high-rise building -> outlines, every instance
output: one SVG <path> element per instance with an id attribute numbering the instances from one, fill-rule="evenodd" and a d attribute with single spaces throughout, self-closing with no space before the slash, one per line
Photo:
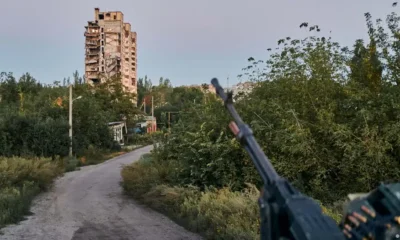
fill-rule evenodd
<path id="1" fill-rule="evenodd" d="M 95 8 L 95 21 L 89 21 L 84 35 L 85 37 L 85 79 L 88 84 L 94 84 L 102 82 L 107 78 L 120 73 L 122 83 L 129 92 L 137 94 L 137 52 L 136 50 L 137 36 L 136 32 L 132 32 L 130 23 L 125 23 L 123 17 L 123 13 L 119 11 L 100 12 L 99 8 Z"/>

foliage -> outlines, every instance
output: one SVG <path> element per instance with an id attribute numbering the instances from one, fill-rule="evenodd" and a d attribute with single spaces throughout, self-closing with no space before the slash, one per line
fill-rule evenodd
<path id="1" fill-rule="evenodd" d="M 216 237 L 212 239 L 257 239 L 258 229 L 258 207 L 255 200 L 258 193 L 256 189 L 241 193 L 233 193 L 226 189 L 220 190 L 208 190 L 203 194 L 196 188 L 192 188 L 170 187 L 162 184 L 166 182 L 167 175 L 170 171 L 171 166 L 164 165 L 152 162 L 146 157 L 137 163 L 127 166 L 122 170 L 123 186 L 126 192 L 134 196 L 144 203 L 166 214 L 186 227 L 191 230 L 202 234 L 209 238 Z"/>
<path id="2" fill-rule="evenodd" d="M 17 82 L 11 73 L 0 73 L 0 156 L 29 156 L 46 157 L 67 156 L 69 144 L 68 130 L 69 88 L 65 85 L 72 83 L 69 79 L 64 81 L 62 86 L 59 81 L 51 85 L 41 84 L 28 73 L 24 74 Z M 82 156 L 91 145 L 97 149 L 112 150 L 116 147 L 107 124 L 113 121 L 121 121 L 122 116 L 127 117 L 128 124 L 133 124 L 135 115 L 140 112 L 133 105 L 134 95 L 124 91 L 119 76 L 114 76 L 108 79 L 103 83 L 92 86 L 85 84 L 76 71 L 73 77 L 73 97 L 82 96 L 79 100 L 73 102 L 73 148 L 75 156 Z"/>
<path id="3" fill-rule="evenodd" d="M 158 85 L 154 86 L 152 85 L 152 81 L 145 76 L 145 78 L 140 78 L 138 82 L 138 103 L 145 113 L 151 113 L 153 105 L 154 107 L 154 115 L 157 120 L 157 127 L 160 129 L 168 128 L 177 122 L 180 116 L 180 111 L 190 107 L 194 103 L 202 103 L 204 99 L 204 90 L 200 90 L 205 87 L 199 88 L 182 86 L 172 87 L 171 81 L 167 78 L 165 79 L 161 77 Z"/>
<path id="4" fill-rule="evenodd" d="M 368 191 L 376 187 L 380 181 L 399 179 L 399 123 L 400 90 L 396 84 L 398 67 L 392 63 L 396 60 L 398 36 L 398 18 L 394 13 L 388 16 L 389 33 L 385 33 L 383 28 L 373 29 L 370 15 L 366 14 L 370 42 L 366 45 L 359 39 L 352 50 L 341 46 L 330 38 L 319 36 L 312 36 L 301 40 L 286 38 L 278 40 L 279 51 L 271 54 L 267 61 L 248 59 L 250 64 L 242 76 L 255 82 L 255 87 L 249 95 L 236 101 L 236 106 L 239 112 L 250 125 L 257 139 L 279 173 L 288 179 L 303 192 L 329 205 L 352 192 Z M 210 186 L 221 188 L 229 187 L 235 190 L 243 189 L 246 181 L 260 187 L 261 182 L 248 156 L 234 139 L 227 127 L 229 118 L 220 101 L 208 97 L 206 102 L 181 110 L 179 121 L 172 129 L 171 133 L 165 137 L 154 153 L 156 160 L 173 162 L 178 166 L 170 175 L 176 175 L 174 185 L 194 185 L 204 189 Z M 319 27 L 313 26 L 309 30 L 320 32 Z"/>
<path id="5" fill-rule="evenodd" d="M 142 134 L 133 134 L 127 143 L 127 144 L 140 145 L 149 145 L 153 144 L 158 141 L 162 138 L 163 134 L 162 132 L 152 132 L 154 133 Z"/>
<path id="6" fill-rule="evenodd" d="M 0 227 L 4 226 L 5 224 L 14 223 L 22 219 L 23 215 L 28 214 L 30 203 L 35 195 L 41 191 L 45 190 L 52 184 L 53 180 L 63 172 L 62 164 L 60 164 L 50 159 L 34 159 L 12 158 L 0 158 Z"/>
<path id="7" fill-rule="evenodd" d="M 68 144 L 69 140 L 68 133 L 68 124 L 64 121 L 58 121 L 51 118 L 41 119 L 32 116 L 14 115 L 6 115 L 2 117 L 0 124 L 0 155 L 10 157 L 15 155 L 18 156 L 39 156 L 54 157 L 58 155 L 64 156 L 68 154 Z"/>
<path id="8" fill-rule="evenodd" d="M 178 186 L 173 186 L 174 178 L 173 174 L 175 166 L 172 161 L 160 162 L 156 160 L 152 154 L 147 154 L 142 156 L 140 161 L 124 167 L 121 174 L 123 179 L 122 185 L 126 193 L 134 197 L 141 202 L 167 215 L 180 224 L 192 231 L 199 233 L 208 239 L 259 239 L 259 208 L 257 204 L 257 199 L 260 193 L 255 186 L 249 184 L 241 191 L 234 192 L 227 188 L 215 189 L 217 188 L 207 188 L 202 191 L 198 188 L 193 186 L 182 187 Z M 340 216 L 329 208 L 322 206 L 325 212 L 336 219 Z"/>

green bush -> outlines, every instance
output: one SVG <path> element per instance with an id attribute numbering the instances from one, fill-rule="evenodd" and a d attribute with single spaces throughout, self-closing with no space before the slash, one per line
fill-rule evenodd
<path id="1" fill-rule="evenodd" d="M 155 142 L 159 141 L 163 134 L 163 132 L 159 131 L 152 133 L 139 134 L 135 134 L 135 133 L 130 135 L 128 140 L 127 143 L 129 145 L 150 145 L 154 143 Z"/>
<path id="2" fill-rule="evenodd" d="M 192 187 L 187 188 L 177 187 L 171 187 L 164 184 L 171 181 L 171 174 L 174 166 L 156 163 L 146 156 L 138 162 L 124 167 L 122 171 L 123 180 L 122 185 L 126 193 L 159 211 L 165 213 L 173 219 L 182 224 L 190 230 L 202 233 L 209 238 L 216 239 L 256 239 L 258 232 L 258 208 L 256 200 L 258 192 L 254 189 L 242 192 L 232 192 L 227 189 L 219 190 L 206 190 L 202 193 L 198 188 Z"/>
<path id="3" fill-rule="evenodd" d="M 370 14 L 366 13 L 369 41 L 357 40 L 352 48 L 342 47 L 330 37 L 322 37 L 318 26 L 309 26 L 310 32 L 317 31 L 315 35 L 302 39 L 283 38 L 278 40 L 279 51 L 272 52 L 266 61 L 249 58 L 243 76 L 245 81 L 253 83 L 252 92 L 238 95 L 235 100 L 236 108 L 246 123 L 250 125 L 257 140 L 279 174 L 289 180 L 302 192 L 320 201 L 324 211 L 338 222 L 341 216 L 337 206 L 349 192 L 369 192 L 383 181 L 400 179 L 400 123 L 400 77 L 398 65 L 400 48 L 400 19 L 394 11 L 386 17 L 386 26 L 380 18 L 373 22 Z M 188 101 L 179 105 L 179 117 L 175 120 L 170 132 L 162 136 L 155 148 L 150 162 L 138 163 L 123 170 L 124 187 L 127 192 L 158 209 L 163 210 L 178 219 L 186 218 L 191 220 L 182 222 L 214 238 L 222 237 L 229 239 L 228 232 L 236 232 L 242 239 L 256 237 L 255 227 L 251 197 L 241 198 L 248 188 L 245 183 L 261 186 L 261 180 L 246 152 L 239 145 L 227 127 L 231 119 L 221 101 L 212 95 L 204 94 L 195 104 Z M 238 201 L 247 207 L 234 206 L 244 212 L 245 217 L 229 210 Z M 180 198 L 186 190 L 194 194 Z M 229 215 L 234 215 L 238 219 L 229 219 Z M 174 96 L 166 96 L 167 99 L 173 100 Z"/>
<path id="4" fill-rule="evenodd" d="M 34 196 L 35 196 L 40 192 L 48 189 L 51 185 L 56 177 L 62 174 L 64 170 L 61 163 L 47 159 L 26 159 L 14 157 L 15 158 L 0 158 L 0 227 L 11 223 L 15 223 L 23 219 L 23 216 L 29 213 L 30 204 Z"/>
<path id="5" fill-rule="evenodd" d="M 73 157 L 65 157 L 64 160 L 64 166 L 65 172 L 69 172 L 77 170 L 77 169 L 81 164 L 79 160 L 77 158 Z"/>
<path id="6" fill-rule="evenodd" d="M 18 81 L 11 73 L 0 72 L 0 156 L 39 157 L 50 157 L 54 159 L 68 156 L 69 141 L 68 130 L 69 87 L 65 79 L 63 86 L 56 82 L 52 85 L 41 84 L 28 73 L 23 74 Z M 127 117 L 127 121 L 132 121 L 139 110 L 132 106 L 132 95 L 124 90 L 119 76 L 114 76 L 109 78 L 101 84 L 93 86 L 82 83 L 77 72 L 74 75 L 73 97 L 79 96 L 83 97 L 73 104 L 73 151 L 75 156 L 81 157 L 90 145 L 102 150 L 120 151 L 119 146 L 114 143 L 112 134 L 108 126 L 108 122 L 120 121 L 122 116 Z M 108 91 L 112 86 L 113 92 Z"/>
<path id="7" fill-rule="evenodd" d="M 168 163 L 161 164 L 153 159 L 151 155 L 144 155 L 140 161 L 124 167 L 121 173 L 123 180 L 122 185 L 125 192 L 141 202 L 167 215 L 171 218 L 191 231 L 197 232 L 203 235 L 208 239 L 259 239 L 259 208 L 257 202 L 260 193 L 254 185 L 249 184 L 241 191 L 233 191 L 228 188 L 217 189 L 213 188 L 207 188 L 201 191 L 198 187 L 190 186 L 183 187 L 177 186 L 171 186 L 174 181 L 173 176 L 176 167 Z M 324 212 L 338 221 L 341 216 L 333 209 L 322 206 Z"/>
<path id="8" fill-rule="evenodd" d="M 343 198 L 350 192 L 367 192 L 374 188 L 382 181 L 400 179 L 400 167 L 400 126 L 398 122 L 400 118 L 400 83 L 397 65 L 400 40 L 397 35 L 399 19 L 395 14 L 390 14 L 386 22 L 391 31 L 386 31 L 381 20 L 374 25 L 369 14 L 366 14 L 370 42 L 367 44 L 360 40 L 356 41 L 353 49 L 341 46 L 328 37 L 312 36 L 301 40 L 285 38 L 279 40 L 280 50 L 272 53 L 266 61 L 249 58 L 249 65 L 245 72 L 247 79 L 253 80 L 254 86 L 252 92 L 235 100 L 236 108 L 242 117 L 251 127 L 257 140 L 279 174 L 291 181 L 302 192 L 329 205 Z M 166 136 L 155 151 L 155 158 L 159 161 L 176 161 L 178 166 L 175 174 L 180 175 L 175 184 L 198 186 L 203 189 L 209 186 L 220 188 L 229 187 L 236 191 L 245 188 L 244 182 L 248 182 L 260 187 L 261 181 L 247 154 L 238 144 L 228 129 L 228 124 L 231 119 L 221 101 L 207 95 L 203 102 L 181 110 L 179 120 L 171 129 L 171 133 Z"/>

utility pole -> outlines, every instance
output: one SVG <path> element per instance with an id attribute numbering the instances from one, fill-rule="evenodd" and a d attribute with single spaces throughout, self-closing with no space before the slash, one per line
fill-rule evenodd
<path id="1" fill-rule="evenodd" d="M 73 103 L 72 94 L 72 84 L 70 84 L 69 89 L 69 137 L 70 141 L 69 146 L 69 157 L 72 158 L 72 101 Z"/>
<path id="2" fill-rule="evenodd" d="M 72 99 L 72 84 L 70 84 L 69 87 L 69 137 L 70 141 L 69 146 L 69 157 L 72 158 L 72 111 L 73 101 L 81 98 L 81 96 L 79 96 L 75 99 Z"/>
<path id="3" fill-rule="evenodd" d="M 168 123 L 169 133 L 171 130 L 170 131 L 171 128 L 171 113 L 179 114 L 181 112 L 168 112 Z"/>
<path id="4" fill-rule="evenodd" d="M 150 132 L 153 132 L 154 128 L 154 98 L 152 95 L 152 126 L 151 127 L 152 131 Z"/>

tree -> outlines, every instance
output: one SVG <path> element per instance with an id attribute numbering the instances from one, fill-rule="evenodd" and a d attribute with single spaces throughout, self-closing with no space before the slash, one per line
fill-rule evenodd
<path id="1" fill-rule="evenodd" d="M 41 84 L 27 72 L 17 82 L 11 73 L 0 73 L 0 92 L 2 99 L 0 103 L 0 148 L 0 155 L 7 156 L 13 155 L 54 157 L 57 155 L 64 156 L 68 154 L 69 141 L 68 127 L 69 88 L 66 86 Z M 81 156 L 91 145 L 100 149 L 109 149 L 113 147 L 113 138 L 108 128 L 108 122 L 121 120 L 122 115 L 128 117 L 128 123 L 133 121 L 135 115 L 139 112 L 133 103 L 134 95 L 124 91 L 121 81 L 117 75 L 98 85 L 94 86 L 78 83 L 81 81 L 77 70 L 74 74 L 74 97 L 83 96 L 79 101 L 74 102 L 73 117 L 73 128 L 74 133 L 73 148 L 77 155 Z"/>

